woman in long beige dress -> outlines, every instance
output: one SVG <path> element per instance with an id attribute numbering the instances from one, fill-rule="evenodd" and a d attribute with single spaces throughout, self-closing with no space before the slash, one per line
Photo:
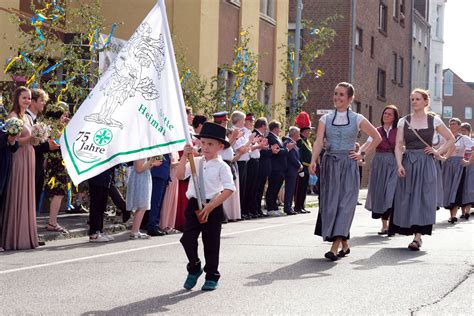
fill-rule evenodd
<path id="1" fill-rule="evenodd" d="M 5 212 L 2 225 L 2 247 L 6 250 L 11 250 L 30 249 L 38 247 L 38 239 L 36 222 L 35 203 L 35 153 L 32 145 L 33 137 L 31 134 L 31 130 L 33 123 L 30 117 L 25 114 L 27 108 L 31 102 L 31 94 L 29 89 L 25 87 L 19 87 L 14 91 L 12 112 L 9 114 L 9 118 L 16 117 L 23 120 L 24 124 L 23 129 L 18 139 L 20 145 L 18 149 L 12 156 L 12 169 L 10 175 L 9 184 L 6 190 L 5 208 Z"/>
<path id="2" fill-rule="evenodd" d="M 177 214 L 178 194 L 178 189 L 179 181 L 176 176 L 176 168 L 179 161 L 179 154 L 176 152 L 171 153 L 170 178 L 171 180 L 167 187 L 164 198 L 162 206 L 162 210 L 160 214 L 160 225 L 162 230 L 168 233 L 176 233 L 175 224 Z"/>

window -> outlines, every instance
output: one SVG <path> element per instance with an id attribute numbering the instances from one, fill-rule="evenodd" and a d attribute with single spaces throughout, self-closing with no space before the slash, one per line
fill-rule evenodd
<path id="1" fill-rule="evenodd" d="M 266 17 L 264 18 L 269 18 L 274 21 L 275 15 L 275 0 L 260 0 L 260 10 L 261 16 Z"/>
<path id="2" fill-rule="evenodd" d="M 393 0 L 393 13 L 392 13 L 394 18 L 397 20 L 398 20 L 399 14 L 399 0 Z"/>
<path id="3" fill-rule="evenodd" d="M 380 2 L 379 7 L 379 30 L 384 33 L 388 32 L 387 31 L 387 6 L 382 2 Z"/>
<path id="4" fill-rule="evenodd" d="M 440 98 L 439 84 L 440 72 L 440 64 L 435 64 L 434 73 L 434 97 L 436 98 Z"/>
<path id="5" fill-rule="evenodd" d="M 436 36 L 438 39 L 442 39 L 442 28 L 441 30 L 442 24 L 442 20 L 441 22 L 442 16 L 442 6 L 440 5 L 438 5 L 436 9 L 436 13 L 435 32 Z"/>
<path id="6" fill-rule="evenodd" d="M 264 82 L 261 82 L 261 88 L 258 94 L 258 99 L 260 103 L 267 105 L 271 105 L 272 93 L 272 85 Z"/>
<path id="7" fill-rule="evenodd" d="M 361 102 L 356 101 L 355 103 L 356 105 L 356 113 L 357 113 L 361 114 Z"/>
<path id="8" fill-rule="evenodd" d="M 370 123 L 373 123 L 373 108 L 370 104 L 369 109 L 369 113 L 368 117 L 369 115 L 368 119 Z"/>
<path id="9" fill-rule="evenodd" d="M 362 42 L 363 37 L 363 32 L 361 28 L 357 27 L 356 29 L 355 36 L 355 47 L 361 50 L 362 50 L 363 47 Z"/>
<path id="10" fill-rule="evenodd" d="M 399 56 L 398 69 L 398 74 L 399 86 L 403 86 L 404 75 L 403 70 L 404 72 L 404 61 L 403 57 Z"/>
<path id="11" fill-rule="evenodd" d="M 405 25 L 405 0 L 400 0 L 400 25 L 403 26 Z"/>
<path id="12" fill-rule="evenodd" d="M 421 27 L 418 27 L 417 29 L 418 33 L 417 38 L 420 45 L 422 42 L 422 31 Z"/>
<path id="13" fill-rule="evenodd" d="M 397 65 L 398 61 L 398 56 L 394 51 L 392 54 L 392 81 L 393 83 L 397 83 L 397 75 L 398 69 Z"/>
<path id="14" fill-rule="evenodd" d="M 372 35 L 371 39 L 370 54 L 372 58 L 374 58 L 374 54 L 375 40 L 373 36 Z"/>
<path id="15" fill-rule="evenodd" d="M 453 94 L 453 73 L 449 70 L 445 72 L 444 77 L 444 85 L 443 89 L 445 97 L 446 96 L 452 96 Z"/>
<path id="16" fill-rule="evenodd" d="M 468 120 L 472 119 L 472 107 L 465 107 L 465 119 L 470 119 Z"/>
<path id="17" fill-rule="evenodd" d="M 428 33 L 425 33 L 424 36 L 424 44 L 425 48 L 428 48 Z"/>
<path id="18" fill-rule="evenodd" d="M 454 117 L 452 115 L 452 106 L 450 106 L 444 105 L 443 108 L 443 118 L 447 118 L 446 119 Z"/>
<path id="19" fill-rule="evenodd" d="M 379 68 L 378 70 L 377 83 L 377 96 L 380 98 L 385 99 L 386 93 L 385 94 L 386 80 L 386 72 L 383 70 Z"/>
<path id="20" fill-rule="evenodd" d="M 415 22 L 413 24 L 413 28 L 412 33 L 413 39 L 417 40 L 416 39 L 417 29 L 417 26 Z"/>

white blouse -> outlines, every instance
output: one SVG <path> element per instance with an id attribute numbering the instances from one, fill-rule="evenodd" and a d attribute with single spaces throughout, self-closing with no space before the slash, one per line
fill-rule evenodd
<path id="1" fill-rule="evenodd" d="M 334 124 L 337 125 L 345 125 L 349 123 L 347 117 L 347 111 L 341 112 L 337 112 L 336 110 L 336 116 L 334 120 Z M 360 124 L 365 118 L 364 116 L 358 113 L 354 113 L 357 115 L 357 124 L 358 128 L 360 128 Z M 330 113 L 326 114 L 324 114 L 320 119 L 319 121 L 326 125 L 327 125 L 327 118 Z"/>

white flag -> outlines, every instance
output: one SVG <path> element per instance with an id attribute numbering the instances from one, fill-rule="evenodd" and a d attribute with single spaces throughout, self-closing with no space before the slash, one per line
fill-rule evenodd
<path id="1" fill-rule="evenodd" d="M 184 103 L 163 0 L 159 1 L 151 11 L 122 49 L 113 63 L 102 76 L 97 84 L 75 114 L 65 129 L 60 141 L 62 155 L 70 177 L 76 185 L 120 163 L 163 154 L 182 149 L 186 142 L 191 142 L 188 130 Z"/>

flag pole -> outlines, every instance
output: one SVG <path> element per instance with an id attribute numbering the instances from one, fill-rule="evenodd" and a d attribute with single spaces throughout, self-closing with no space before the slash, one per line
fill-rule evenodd
<path id="1" fill-rule="evenodd" d="M 179 105 L 179 109 L 181 113 L 181 117 L 184 129 L 189 125 L 186 119 L 185 120 L 186 114 L 184 104 L 184 99 L 182 93 L 182 89 L 179 78 L 176 60 L 175 59 L 174 49 L 172 44 L 166 10 L 164 0 L 160 0 L 158 1 L 164 22 L 164 26 L 167 30 L 165 33 L 166 38 L 169 45 L 170 58 L 172 62 L 173 74 L 174 72 L 176 89 L 178 95 Z M 193 182 L 197 197 L 198 205 L 199 210 L 202 210 L 203 206 L 198 183 L 196 170 L 193 153 L 191 153 L 184 159 L 188 159 L 191 169 L 191 177 Z M 186 139 L 188 144 L 193 145 L 192 142 L 189 131 L 185 129 L 185 133 Z"/>

